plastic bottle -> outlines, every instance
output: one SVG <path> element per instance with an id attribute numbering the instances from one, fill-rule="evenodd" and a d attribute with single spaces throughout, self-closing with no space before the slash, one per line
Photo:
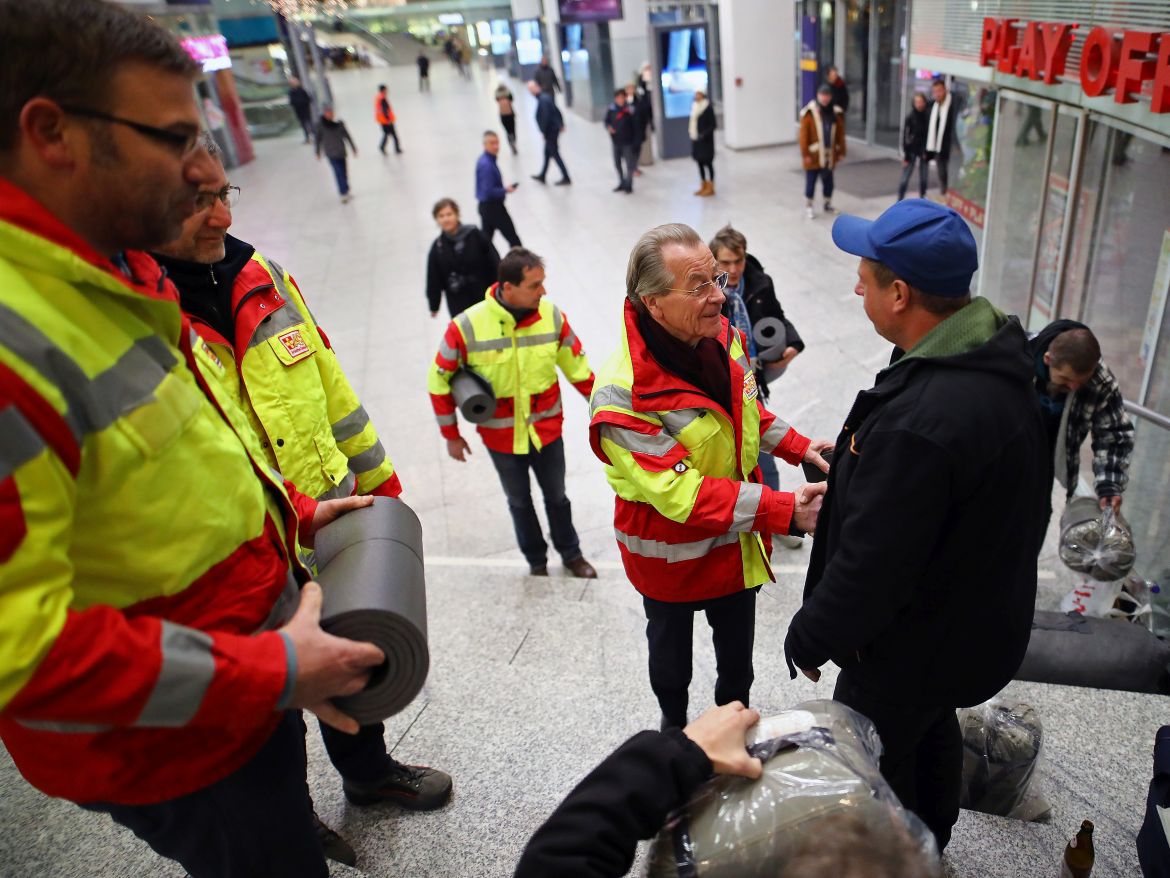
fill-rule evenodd
<path id="1" fill-rule="evenodd" d="M 1148 582 L 1149 600 L 1151 606 L 1150 627 L 1154 634 L 1164 639 L 1170 638 L 1170 587 L 1164 587 L 1155 581 Z"/>
<path id="2" fill-rule="evenodd" d="M 1095 856 L 1092 837 L 1094 826 L 1091 821 L 1085 820 L 1076 835 L 1065 848 L 1061 872 L 1061 878 L 1090 878 Z"/>

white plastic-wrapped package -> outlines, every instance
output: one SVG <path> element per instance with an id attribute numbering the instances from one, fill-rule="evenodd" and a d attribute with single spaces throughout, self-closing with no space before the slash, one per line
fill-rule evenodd
<path id="1" fill-rule="evenodd" d="M 1124 518 L 1110 507 L 1100 511 L 1097 499 L 1087 497 L 1076 497 L 1067 504 L 1060 521 L 1059 555 L 1063 563 L 1072 570 L 1088 574 L 1097 580 L 1111 581 L 1123 578 L 1132 570 L 1136 555 L 1132 532 Z"/>
<path id="2" fill-rule="evenodd" d="M 1042 729 L 1039 714 L 1027 703 L 1003 701 L 996 699 L 974 707 L 959 709 L 958 716 L 963 742 L 963 775 L 961 793 L 961 808 L 1032 821 L 1050 811 L 1048 803 L 1036 795 L 1029 795 L 1029 787 L 1042 750 Z"/>
<path id="3" fill-rule="evenodd" d="M 877 769 L 882 746 L 871 722 L 850 708 L 828 700 L 807 702 L 763 720 L 748 733 L 748 750 L 763 761 L 763 776 L 757 780 L 721 775 L 708 780 L 685 806 L 674 813 L 653 842 L 644 873 L 653 878 L 776 878 L 791 860 L 813 845 L 833 846 L 837 830 L 866 833 L 880 846 L 895 845 L 915 862 L 899 874 L 932 876 L 938 873 L 938 856 L 934 838 L 917 817 L 903 809 Z"/>

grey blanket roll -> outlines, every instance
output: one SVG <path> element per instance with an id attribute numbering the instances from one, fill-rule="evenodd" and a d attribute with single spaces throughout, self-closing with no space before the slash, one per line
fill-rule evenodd
<path id="1" fill-rule="evenodd" d="M 1025 658 L 1014 678 L 1019 680 L 1149 693 L 1170 693 L 1170 645 L 1156 637 L 1141 625 L 1117 619 L 1088 618 L 1076 613 L 1064 614 L 1038 610 L 1034 615 L 1033 627 Z"/>
<path id="2" fill-rule="evenodd" d="M 375 644 L 386 654 L 386 663 L 375 671 L 367 687 L 359 693 L 334 700 L 338 708 L 364 725 L 384 720 L 405 708 L 420 692 L 429 671 L 425 586 L 421 524 L 411 509 L 399 499 L 376 497 L 373 506 L 351 511 L 320 530 L 316 535 L 315 548 L 323 599 L 321 628 L 334 635 Z"/>
<path id="3" fill-rule="evenodd" d="M 471 423 L 481 423 L 491 418 L 496 409 L 496 400 L 490 384 L 481 376 L 467 368 L 461 368 L 453 374 L 450 384 L 454 400 L 464 418 Z"/>

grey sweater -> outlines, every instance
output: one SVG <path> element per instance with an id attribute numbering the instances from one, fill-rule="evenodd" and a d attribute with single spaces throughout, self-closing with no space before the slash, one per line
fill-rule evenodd
<path id="1" fill-rule="evenodd" d="M 336 120 L 328 120 L 322 117 L 318 121 L 315 134 L 317 155 L 323 152 L 327 158 L 336 159 L 346 158 L 345 142 L 349 143 L 350 148 L 356 152 L 356 148 L 344 123 Z"/>

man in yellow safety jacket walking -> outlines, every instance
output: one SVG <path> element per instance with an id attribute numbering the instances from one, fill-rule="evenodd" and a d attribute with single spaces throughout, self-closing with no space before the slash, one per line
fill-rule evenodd
<path id="1" fill-rule="evenodd" d="M 369 417 L 342 370 L 325 333 L 318 327 L 294 279 L 278 265 L 255 251 L 251 245 L 227 234 L 239 189 L 230 185 L 213 141 L 205 143 L 215 162 L 215 179 L 199 190 L 196 213 L 184 223 L 180 237 L 152 253 L 179 290 L 181 305 L 193 327 L 225 366 L 226 387 L 255 430 L 270 465 L 278 470 L 302 492 L 322 500 L 358 493 L 397 497 L 401 491 L 399 479 Z M 451 777 L 435 769 L 401 764 L 387 754 L 382 722 L 365 726 L 354 736 L 321 723 L 322 739 L 333 763 L 342 774 L 345 794 L 352 803 L 362 805 L 386 802 L 417 810 L 434 809 L 449 801 Z M 328 856 L 354 866 L 355 854 L 344 840 L 318 820 L 317 828 Z"/>
<path id="2" fill-rule="evenodd" d="M 519 545 L 534 576 L 547 576 L 547 545 L 532 502 L 528 470 L 532 469 L 542 490 L 553 544 L 574 577 L 596 578 L 596 570 L 583 558 L 565 490 L 565 458 L 561 433 L 563 418 L 557 367 L 587 399 L 595 380 L 581 344 L 560 309 L 545 298 L 543 261 L 535 254 L 518 246 L 505 255 L 499 265 L 499 282 L 488 289 L 485 299 L 457 316 L 448 326 L 427 380 L 432 402 L 450 457 L 461 462 L 471 450 L 460 434 L 450 385 L 453 375 L 460 367 L 472 370 L 491 385 L 498 404 L 491 418 L 477 426 L 502 483 Z"/>
<path id="3" fill-rule="evenodd" d="M 819 452 L 832 443 L 810 441 L 762 407 L 742 336 L 720 315 L 727 278 L 694 230 L 678 223 L 658 227 L 643 235 L 630 256 L 621 345 L 602 369 L 591 399 L 590 441 L 616 494 L 614 530 L 628 578 L 642 596 L 647 620 L 650 683 L 662 710 L 662 728 L 685 726 L 692 668 L 693 614 L 703 610 L 712 629 L 718 671 L 715 703 L 748 702 L 753 678 L 755 598 L 759 586 L 774 579 L 770 563 L 771 535 L 813 531 L 823 485 L 805 485 L 796 495 L 764 486 L 757 460 L 762 450 L 795 465 L 805 459 L 827 469 Z"/>
<path id="4" fill-rule="evenodd" d="M 326 635 L 319 627 L 320 590 L 297 559 L 297 543 L 312 544 L 315 529 L 365 497 L 316 503 L 271 469 L 246 419 L 221 384 L 222 364 L 185 321 L 174 288 L 144 251 L 177 236 L 200 191 L 213 182 L 213 164 L 199 137 L 200 119 L 193 84 L 200 71 L 176 39 L 144 17 L 100 0 L 0 0 L 0 28 L 7 52 L 0 77 L 0 418 L 0 736 L 21 774 L 41 791 L 108 814 L 196 878 L 229 875 L 328 876 L 306 783 L 300 707 L 351 732 L 358 727 L 327 699 L 360 690 L 384 656 L 377 647 Z"/>

